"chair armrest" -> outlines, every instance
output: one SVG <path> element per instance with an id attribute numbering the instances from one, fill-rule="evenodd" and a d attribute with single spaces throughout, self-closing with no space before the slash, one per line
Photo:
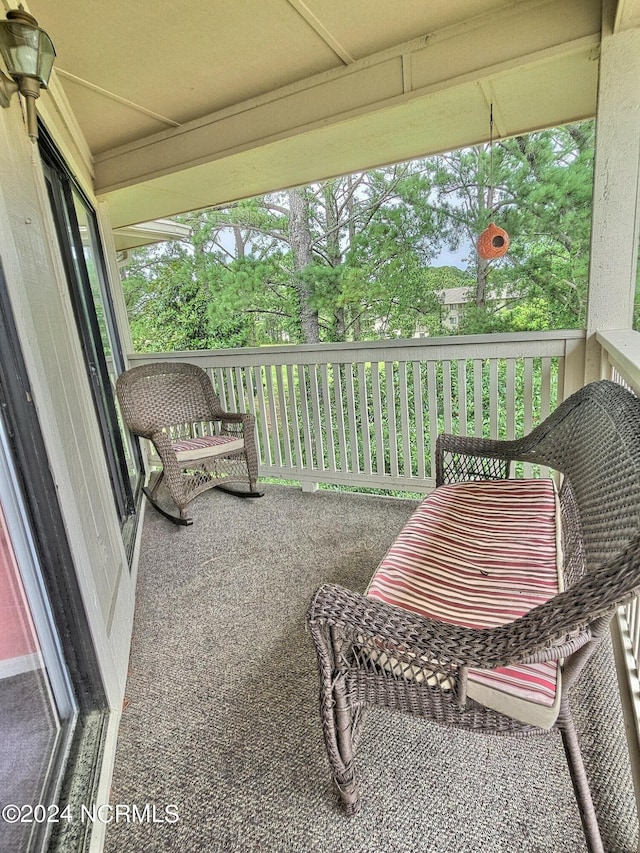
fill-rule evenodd
<path id="1" fill-rule="evenodd" d="M 436 443 L 436 485 L 476 479 L 501 479 L 509 477 L 510 465 L 511 461 L 520 459 L 522 441 L 498 440 L 461 436 L 444 433 L 438 436 Z"/>
<path id="2" fill-rule="evenodd" d="M 249 413 L 219 411 L 215 418 L 221 422 L 221 426 L 222 434 L 237 436 L 239 434 L 246 436 L 252 436 L 255 428 L 255 418 L 253 414 Z"/>
<path id="3" fill-rule="evenodd" d="M 437 668 L 445 676 L 470 667 L 488 669 L 519 663 L 558 659 L 567 656 L 588 641 L 590 633 L 584 630 L 565 631 L 563 627 L 557 636 L 545 630 L 547 605 L 541 605 L 516 621 L 490 629 L 473 629 L 431 619 L 333 584 L 325 584 L 316 591 L 308 609 L 307 622 L 316 643 L 324 643 L 323 628 L 339 634 L 349 641 L 361 645 L 368 639 L 408 664 L 414 664 L 421 659 L 428 663 L 431 670 Z"/>

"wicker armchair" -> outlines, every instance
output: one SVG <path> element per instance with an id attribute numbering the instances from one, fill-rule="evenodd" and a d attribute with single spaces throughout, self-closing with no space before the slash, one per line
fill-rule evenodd
<path id="1" fill-rule="evenodd" d="M 380 705 L 429 718 L 440 723 L 492 734 L 561 734 L 589 851 L 599 851 L 603 848 L 570 708 L 572 688 L 584 665 L 604 635 L 617 608 L 640 592 L 640 400 L 617 384 L 605 381 L 589 384 L 562 403 L 544 422 L 520 440 L 498 441 L 441 435 L 437 443 L 437 486 L 454 482 L 508 478 L 514 460 L 537 463 L 562 474 L 559 500 L 562 534 L 564 589 L 514 621 L 488 629 L 469 628 L 431 618 L 336 585 L 325 585 L 316 591 L 306 618 L 316 647 L 319 668 L 321 717 L 330 766 L 347 814 L 358 812 L 360 801 L 354 758 L 367 705 Z M 561 672 L 559 712 L 551 728 L 536 727 L 484 706 L 467 695 L 468 673 L 471 668 L 487 671 L 498 667 L 555 660 Z M 371 648 L 385 649 L 386 666 L 371 652 Z"/>
<path id="2" fill-rule="evenodd" d="M 193 364 L 164 362 L 130 368 L 118 377 L 116 389 L 124 421 L 133 433 L 152 442 L 162 464 L 162 469 L 151 489 L 145 488 L 145 494 L 155 508 L 177 524 L 190 524 L 193 520 L 186 515 L 187 504 L 205 490 L 216 487 L 242 497 L 258 497 L 263 494 L 256 489 L 258 465 L 254 431 L 256 418 L 248 413 L 223 412 L 206 371 Z M 178 517 L 159 503 L 159 490 L 163 483 L 179 512 Z M 248 490 L 229 489 L 229 484 L 247 483 Z"/>

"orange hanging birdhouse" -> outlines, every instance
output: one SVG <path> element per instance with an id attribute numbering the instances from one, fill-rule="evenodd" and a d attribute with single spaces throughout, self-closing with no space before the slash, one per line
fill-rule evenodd
<path id="1" fill-rule="evenodd" d="M 509 236 L 505 230 L 497 226 L 493 223 L 491 223 L 479 236 L 477 242 L 477 250 L 480 257 L 487 260 L 501 257 L 507 253 L 510 242 Z"/>

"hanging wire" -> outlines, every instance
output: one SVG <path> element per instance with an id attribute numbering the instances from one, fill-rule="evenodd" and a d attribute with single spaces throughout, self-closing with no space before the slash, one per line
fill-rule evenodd
<path id="1" fill-rule="evenodd" d="M 489 183 L 487 201 L 487 205 L 489 213 L 489 220 L 491 220 L 493 208 L 493 102 L 490 105 L 490 166 Z"/>
<path id="2" fill-rule="evenodd" d="M 497 226 L 492 222 L 493 212 L 494 175 L 493 166 L 493 103 L 490 103 L 490 158 L 489 181 L 487 196 L 487 206 L 489 223 L 487 227 L 478 238 L 476 245 L 479 256 L 486 260 L 502 257 L 508 250 L 510 242 L 509 236 L 505 230 Z"/>

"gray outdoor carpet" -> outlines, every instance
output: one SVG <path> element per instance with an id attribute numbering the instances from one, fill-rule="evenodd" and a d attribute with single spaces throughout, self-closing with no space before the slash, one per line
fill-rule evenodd
<path id="1" fill-rule="evenodd" d="M 309 600 L 317 585 L 328 580 L 364 591 L 369 576 L 416 505 L 413 501 L 323 492 L 305 494 L 296 488 L 266 485 L 264 499 L 245 502 L 213 490 L 193 502 L 193 527 L 176 528 L 148 507 L 145 521 L 126 709 L 122 717 L 111 803 L 156 807 L 140 821 L 123 819 L 108 826 L 106 853 L 146 851 L 292 853 L 406 853 L 584 851 L 585 843 L 559 736 L 523 739 L 488 737 L 454 731 L 378 708 L 369 714 L 357 756 L 363 799 L 361 814 L 346 819 L 337 806 L 321 734 L 315 654 L 303 622 Z M 607 851 L 636 851 L 637 819 L 610 648 L 606 645 L 593 661 L 574 705 Z"/>

